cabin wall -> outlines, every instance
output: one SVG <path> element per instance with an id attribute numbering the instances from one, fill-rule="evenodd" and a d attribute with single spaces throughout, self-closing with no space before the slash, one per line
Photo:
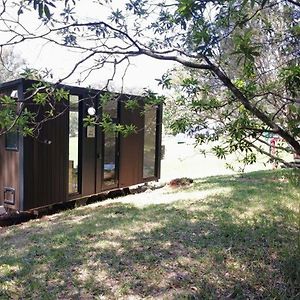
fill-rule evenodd
<path id="1" fill-rule="evenodd" d="M 141 109 L 129 110 L 125 108 L 125 104 L 123 101 L 121 104 L 120 119 L 121 124 L 131 125 L 130 124 L 135 125 L 137 129 L 137 133 L 130 134 L 129 136 L 120 138 L 120 155 L 119 182 L 119 187 L 126 187 L 137 184 L 143 182 L 143 139 L 144 117 Z M 144 107 L 142 101 L 140 101 L 140 107 Z"/>
<path id="2" fill-rule="evenodd" d="M 18 151 L 7 150 L 5 147 L 5 134 L 0 137 L 0 205 L 6 205 L 11 208 L 18 210 L 19 209 L 20 201 L 20 152 Z M 14 200 L 14 204 L 4 203 L 4 198 L 5 188 L 11 188 L 15 190 Z"/>
<path id="3" fill-rule="evenodd" d="M 95 137 L 88 137 L 87 132 L 87 127 L 84 127 L 82 121 L 79 122 L 79 127 L 81 131 L 80 138 L 80 145 L 81 161 L 81 191 L 79 195 L 71 196 L 69 198 L 75 198 L 88 196 L 96 193 L 96 171 L 97 155 L 96 151 L 97 135 L 95 128 Z M 90 107 L 95 107 L 95 100 L 89 99 L 88 95 L 81 95 L 80 97 L 88 100 L 82 102 L 82 106 L 80 108 L 80 118 L 82 119 L 87 117 L 87 109 Z"/>
<path id="4" fill-rule="evenodd" d="M 24 139 L 24 175 L 24 210 L 28 210 L 33 208 L 47 206 L 56 203 L 67 201 L 68 177 L 67 172 L 68 168 L 67 164 L 68 160 L 68 120 L 67 113 L 66 113 L 48 122 L 44 123 L 39 135 L 36 139 L 28 137 Z"/>
<path id="5" fill-rule="evenodd" d="M 96 181 L 95 177 L 96 175 L 96 137 L 94 138 L 88 138 L 87 135 L 87 128 L 83 126 L 82 131 L 82 172 L 81 176 L 82 182 L 82 187 L 81 194 L 82 196 L 86 196 L 91 195 L 96 193 L 95 187 Z"/>
<path id="6" fill-rule="evenodd" d="M 4 205 L 12 209 L 19 210 L 21 209 L 22 201 L 22 186 L 23 188 L 22 179 L 22 145 L 23 137 L 17 137 L 15 147 L 11 149 L 6 149 L 6 135 L 4 134 L 0 136 L 0 205 Z M 17 94 L 22 94 L 22 87 L 18 81 L 14 81 L 9 84 L 4 85 L 4 86 L 0 91 L 0 97 L 5 95 L 15 97 L 15 100 L 18 101 Z M 1 111 L 1 105 L 0 108 Z"/>

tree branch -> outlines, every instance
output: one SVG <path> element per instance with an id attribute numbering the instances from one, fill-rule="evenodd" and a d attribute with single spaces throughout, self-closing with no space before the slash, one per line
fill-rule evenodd
<path id="1" fill-rule="evenodd" d="M 250 146 L 251 147 L 255 149 L 259 152 L 267 156 L 276 161 L 280 162 L 286 166 L 286 167 L 291 168 L 295 166 L 291 163 L 289 163 L 282 159 L 276 156 L 275 156 L 268 152 L 262 149 L 249 141 L 245 139 L 245 142 L 249 144 Z"/>
<path id="2" fill-rule="evenodd" d="M 256 107 L 251 104 L 251 103 L 244 95 L 231 81 L 224 73 L 207 58 L 205 58 L 206 61 L 211 68 L 210 68 L 213 72 L 223 83 L 233 94 L 239 102 L 243 104 L 245 108 L 255 115 L 259 119 L 271 128 L 279 135 L 284 139 L 295 149 L 296 153 L 300 153 L 300 143 L 291 135 L 281 127 L 274 122 L 263 112 Z"/>
<path id="3" fill-rule="evenodd" d="M 300 7 L 300 3 L 293 0 L 288 0 L 286 1 L 298 7 Z"/>

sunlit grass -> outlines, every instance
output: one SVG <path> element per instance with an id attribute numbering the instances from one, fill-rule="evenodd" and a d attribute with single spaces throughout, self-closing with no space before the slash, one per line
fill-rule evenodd
<path id="1" fill-rule="evenodd" d="M 300 270 L 299 237 L 299 216 L 300 186 L 292 185 L 289 181 L 291 172 L 282 170 L 250 173 L 243 176 L 223 176 L 203 178 L 195 181 L 191 186 L 178 189 L 168 187 L 148 193 L 139 194 L 94 204 L 19 225 L 0 229 L 0 299 L 129 299 L 143 299 L 147 298 L 162 299 L 238 299 L 296 299 L 299 295 Z"/>

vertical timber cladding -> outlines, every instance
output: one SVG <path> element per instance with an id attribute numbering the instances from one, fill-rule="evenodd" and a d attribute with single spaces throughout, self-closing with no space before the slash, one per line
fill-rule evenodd
<path id="1" fill-rule="evenodd" d="M 21 149 L 20 148 L 22 142 L 22 138 L 15 135 L 16 141 L 15 147 L 11 148 L 9 145 L 9 137 L 5 135 L 1 135 L 0 138 L 0 205 L 5 205 L 11 208 L 18 210 L 20 209 L 20 175 L 21 177 L 20 170 L 20 153 Z M 12 85 L 11 87 L 4 90 L 0 91 L 0 97 L 4 95 L 12 96 L 12 92 L 20 89 L 19 85 Z"/>
<path id="2" fill-rule="evenodd" d="M 45 206 L 60 202 L 66 201 L 67 189 L 67 152 L 68 148 L 67 141 L 67 114 L 65 113 L 53 121 L 44 123 L 37 139 L 31 138 L 25 138 L 24 157 L 26 158 L 24 162 L 25 176 L 25 194 L 24 211 L 32 208 Z"/>
<path id="3" fill-rule="evenodd" d="M 96 157 L 95 152 L 95 139 L 87 138 L 86 129 L 82 123 L 82 119 L 87 116 L 87 108 L 95 105 L 95 98 L 85 93 L 82 88 L 63 86 L 61 87 L 69 91 L 69 95 L 77 96 L 79 100 L 78 136 L 79 140 L 78 147 L 78 191 L 75 193 L 70 193 L 69 188 L 69 160 L 70 134 L 69 105 L 61 103 L 56 106 L 57 111 L 61 113 L 57 118 L 43 124 L 37 138 L 25 138 L 24 155 L 26 158 L 24 162 L 25 174 L 25 203 L 24 210 L 45 206 L 66 201 L 95 193 L 95 161 Z M 39 117 L 43 118 L 43 112 L 41 112 Z"/>
<path id="4" fill-rule="evenodd" d="M 95 168 L 96 164 L 96 144 L 97 138 L 96 133 L 96 128 L 90 128 L 95 130 L 94 134 L 89 133 L 89 128 L 83 126 L 82 118 L 86 118 L 89 114 L 87 109 L 92 108 L 96 109 L 97 101 L 97 94 L 83 94 L 79 97 L 81 103 L 79 116 L 80 118 L 79 127 L 81 131 L 80 142 L 82 147 L 79 152 L 81 156 L 80 166 L 79 166 L 81 173 L 81 196 L 86 196 L 91 195 L 96 193 L 95 189 L 96 179 L 96 172 Z M 76 196 L 69 196 L 69 198 L 76 198 Z"/>
<path id="5" fill-rule="evenodd" d="M 40 128 L 38 135 L 34 138 L 28 137 L 24 138 L 24 203 L 23 210 L 41 207 L 65 201 L 67 200 L 67 169 L 68 147 L 68 115 L 66 105 L 62 103 L 56 106 L 56 108 L 60 115 L 49 121 L 44 122 Z M 35 112 L 39 111 L 38 120 L 41 121 L 44 119 L 47 108 L 36 107 L 30 100 L 28 107 Z"/>
<path id="6" fill-rule="evenodd" d="M 120 138 L 120 150 L 119 183 L 120 187 L 126 187 L 143 182 L 143 139 L 144 131 L 143 133 L 144 123 L 144 115 L 142 114 L 143 108 L 143 101 L 139 98 L 139 108 L 133 109 L 126 109 L 125 104 L 126 100 L 130 97 L 124 95 L 121 100 L 120 111 L 120 123 L 129 125 L 132 124 L 136 126 L 137 132 L 129 135 L 129 136 Z"/>
<path id="7" fill-rule="evenodd" d="M 19 176 L 20 174 L 20 154 L 19 150 L 15 151 L 7 150 L 5 147 L 5 134 L 0 137 L 0 164 L 1 162 L 0 169 L 0 205 L 8 205 L 6 206 L 19 210 L 20 190 Z M 13 190 L 13 195 L 8 195 L 10 188 L 12 192 Z"/>

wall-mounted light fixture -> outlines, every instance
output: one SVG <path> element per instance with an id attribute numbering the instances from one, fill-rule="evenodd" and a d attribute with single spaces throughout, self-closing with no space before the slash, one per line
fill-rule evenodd
<path id="1" fill-rule="evenodd" d="M 18 90 L 12 90 L 12 91 L 10 95 L 12 98 L 17 99 L 18 99 Z"/>
<path id="2" fill-rule="evenodd" d="M 87 110 L 88 115 L 93 116 L 95 116 L 96 112 L 96 109 L 93 107 L 89 107 Z"/>

